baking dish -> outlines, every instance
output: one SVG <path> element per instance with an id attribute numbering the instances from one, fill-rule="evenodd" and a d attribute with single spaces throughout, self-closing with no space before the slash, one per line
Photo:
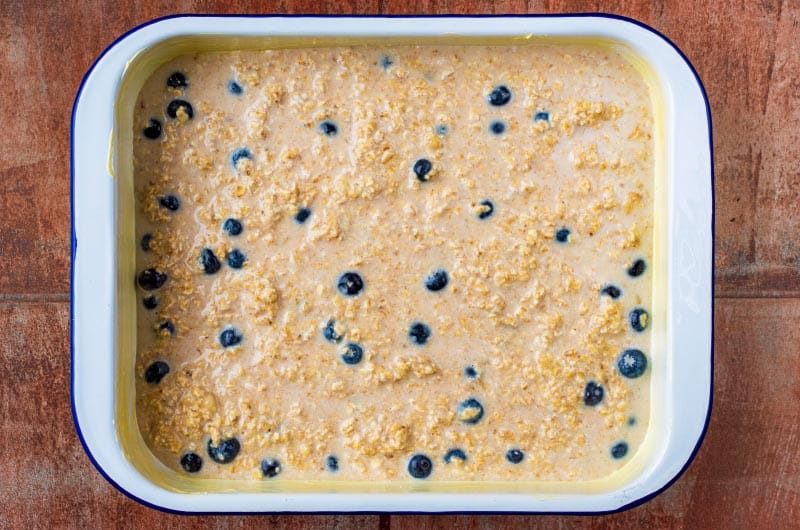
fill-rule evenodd
<path id="1" fill-rule="evenodd" d="M 87 452 L 100 471 L 122 491 L 148 505 L 183 512 L 476 511 L 508 512 L 605 512 L 639 503 L 674 481 L 699 446 L 710 409 L 712 368 L 712 169 L 709 112 L 703 89 L 690 64 L 674 46 L 656 32 L 633 21 L 602 15 L 527 17 L 348 18 L 306 17 L 175 17 L 152 22 L 123 36 L 102 55 L 87 75 L 77 97 L 73 115 L 72 160 L 73 191 L 72 370 L 73 410 L 77 429 Z M 423 483 L 388 485 L 320 482 L 268 483 L 199 482 L 177 476 L 157 464 L 144 445 L 136 427 L 132 380 L 135 350 L 133 229 L 133 208 L 130 160 L 132 102 L 146 77 L 162 62 L 187 52 L 271 47 L 409 43 L 476 43 L 543 40 L 555 42 L 579 39 L 599 40 L 620 50 L 639 67 L 654 93 L 656 125 L 656 196 L 653 306 L 662 308 L 654 323 L 655 352 L 651 388 L 651 421 L 644 449 L 610 479 L 588 483 Z"/>

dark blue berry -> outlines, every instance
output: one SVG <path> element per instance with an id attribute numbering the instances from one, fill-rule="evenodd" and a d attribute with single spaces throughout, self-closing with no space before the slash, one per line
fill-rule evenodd
<path id="1" fill-rule="evenodd" d="M 493 203 L 489 200 L 484 200 L 479 203 L 480 206 L 486 207 L 478 214 L 478 218 L 482 220 L 488 218 L 492 216 L 494 212 L 494 207 Z"/>
<path id="2" fill-rule="evenodd" d="M 232 236 L 236 236 L 240 234 L 243 230 L 243 226 L 241 222 L 234 218 L 227 218 L 224 222 L 222 227 L 224 231 L 228 232 L 228 234 Z"/>
<path id="3" fill-rule="evenodd" d="M 336 136 L 338 132 L 338 128 L 336 124 L 330 120 L 326 120 L 321 122 L 319 126 L 320 131 L 327 136 L 331 137 Z"/>
<path id="4" fill-rule="evenodd" d="M 166 195 L 159 197 L 159 204 L 164 208 L 170 211 L 177 211 L 180 207 L 180 200 L 176 196 L 172 195 Z"/>
<path id="5" fill-rule="evenodd" d="M 155 309 L 158 305 L 158 298 L 154 295 L 150 295 L 142 299 L 142 301 L 144 308 L 150 310 Z"/>
<path id="6" fill-rule="evenodd" d="M 442 269 L 438 269 L 428 276 L 425 281 L 425 286 L 428 290 L 433 291 L 439 291 L 446 287 L 448 283 L 448 275 L 446 271 Z"/>
<path id="7" fill-rule="evenodd" d="M 503 134 L 506 130 L 506 126 L 504 122 L 500 121 L 492 121 L 489 126 L 489 130 L 492 134 L 499 135 Z"/>
<path id="8" fill-rule="evenodd" d="M 640 308 L 634 308 L 629 314 L 629 321 L 631 326 L 634 331 L 638 332 L 642 332 L 647 328 L 649 321 L 649 316 L 648 312 L 644 309 Z"/>
<path id="9" fill-rule="evenodd" d="M 297 211 L 294 218 L 297 223 L 302 224 L 306 222 L 311 215 L 312 211 L 309 208 L 303 207 Z"/>
<path id="10" fill-rule="evenodd" d="M 235 346 L 241 343 L 243 339 L 242 333 L 237 329 L 233 327 L 227 327 L 220 333 L 219 337 L 219 341 L 221 345 L 225 348 Z"/>
<path id="11" fill-rule="evenodd" d="M 335 456 L 331 455 L 326 458 L 326 466 L 329 471 L 334 472 L 338 471 L 339 465 L 338 458 Z"/>
<path id="12" fill-rule="evenodd" d="M 336 321 L 332 319 L 326 323 L 326 325 L 323 330 L 323 335 L 326 340 L 332 343 L 339 343 L 343 338 L 343 336 L 337 333 L 335 329 Z"/>
<path id="13" fill-rule="evenodd" d="M 610 450 L 611 456 L 615 459 L 620 459 L 626 456 L 628 452 L 628 445 L 625 441 L 621 441 L 612 446 L 611 451 Z"/>
<path id="14" fill-rule="evenodd" d="M 348 343 L 345 347 L 343 353 L 341 354 L 341 358 L 344 363 L 350 365 L 355 365 L 362 361 L 363 355 L 363 349 L 360 345 L 353 343 Z"/>
<path id="15" fill-rule="evenodd" d="M 147 366 L 149 367 L 145 370 L 144 377 L 145 381 L 150 384 L 157 384 L 169 373 L 170 369 L 168 363 L 161 361 L 157 361 Z"/>
<path id="16" fill-rule="evenodd" d="M 149 139 L 153 140 L 157 139 L 161 136 L 162 132 L 162 125 L 160 121 L 152 118 L 148 121 L 148 126 L 142 130 L 144 136 Z"/>
<path id="17" fill-rule="evenodd" d="M 476 398 L 470 398 L 458 404 L 457 411 L 457 416 L 460 421 L 467 424 L 476 424 L 481 420 L 484 414 L 484 407 Z"/>
<path id="18" fill-rule="evenodd" d="M 243 89 L 241 85 L 232 79 L 228 84 L 228 91 L 232 94 L 237 96 L 242 94 L 243 93 Z"/>
<path id="19" fill-rule="evenodd" d="M 183 454 L 180 460 L 180 465 L 186 472 L 191 473 L 195 473 L 200 471 L 202 467 L 202 458 L 195 453 L 191 452 L 187 452 Z"/>
<path id="20" fill-rule="evenodd" d="M 171 335 L 175 335 L 175 329 L 174 325 L 171 321 L 167 320 L 159 324 L 158 331 L 165 330 Z"/>
<path id="21" fill-rule="evenodd" d="M 217 273 L 221 269 L 221 264 L 219 260 L 212 250 L 208 248 L 204 248 L 200 254 L 199 262 L 204 272 L 209 275 Z"/>
<path id="22" fill-rule="evenodd" d="M 463 462 L 467 461 L 467 456 L 463 450 L 459 448 L 455 448 L 448 450 L 444 457 L 444 462 L 449 465 L 453 459 L 457 459 Z"/>
<path id="23" fill-rule="evenodd" d="M 502 106 L 507 104 L 511 99 L 512 95 L 510 90 L 507 86 L 503 85 L 499 85 L 493 89 L 491 93 L 487 96 L 488 104 L 495 106 Z"/>
<path id="24" fill-rule="evenodd" d="M 280 462 L 276 459 L 272 458 L 267 458 L 261 461 L 261 470 L 264 478 L 273 478 L 280 474 L 281 470 L 281 466 Z"/>
<path id="25" fill-rule="evenodd" d="M 604 395 L 604 388 L 598 384 L 593 381 L 589 381 L 586 386 L 584 391 L 583 398 L 584 403 L 588 406 L 595 406 L 602 402 Z"/>
<path id="26" fill-rule="evenodd" d="M 432 171 L 433 166 L 430 160 L 423 158 L 416 160 L 413 166 L 413 171 L 419 181 L 423 182 L 427 182 L 429 173 Z"/>
<path id="27" fill-rule="evenodd" d="M 228 266 L 235 269 L 241 269 L 247 259 L 244 253 L 238 249 L 234 249 L 228 253 L 226 257 Z"/>
<path id="28" fill-rule="evenodd" d="M 441 124 L 436 126 L 435 130 L 436 134 L 440 135 L 444 136 L 443 135 L 447 134 L 449 128 L 445 125 Z"/>
<path id="29" fill-rule="evenodd" d="M 627 421 L 627 425 L 629 426 L 633 426 L 635 425 L 637 421 L 635 417 L 634 416 L 630 416 Z"/>
<path id="30" fill-rule="evenodd" d="M 506 453 L 505 458 L 506 456 L 507 461 L 513 464 L 518 464 L 522 462 L 525 456 L 523 452 L 519 449 L 513 448 L 515 449 L 509 449 Z"/>
<path id="31" fill-rule="evenodd" d="M 422 479 L 429 477 L 433 470 L 433 464 L 430 458 L 422 454 L 415 454 L 410 459 L 408 465 L 408 472 L 413 478 Z"/>
<path id="32" fill-rule="evenodd" d="M 622 375 L 628 378 L 637 378 L 644 374 L 647 368 L 647 358 L 641 350 L 635 349 L 625 349 L 620 355 L 617 360 L 617 368 Z"/>
<path id="33" fill-rule="evenodd" d="M 149 291 L 156 290 L 163 286 L 168 277 L 166 273 L 161 272 L 153 268 L 149 268 L 141 272 L 138 277 L 138 283 L 141 288 Z"/>
<path id="34" fill-rule="evenodd" d="M 236 457 L 241 449 L 240 442 L 235 438 L 231 438 L 227 439 L 222 439 L 218 445 L 214 446 L 209 438 L 207 445 L 207 452 L 210 458 L 215 462 L 221 464 L 226 464 L 232 462 Z"/>
<path id="35" fill-rule="evenodd" d="M 537 111 L 534 116 L 534 121 L 549 121 L 550 117 L 550 116 L 549 112 L 543 111 Z"/>
<path id="36" fill-rule="evenodd" d="M 190 103 L 184 100 L 180 99 L 176 99 L 171 101 L 168 105 L 166 110 L 167 114 L 170 118 L 175 119 L 178 117 L 178 110 L 182 108 L 188 119 L 193 119 L 193 108 Z"/>
<path id="37" fill-rule="evenodd" d="M 384 57 L 383 55 L 380 61 L 380 65 L 385 69 L 388 69 L 390 66 L 394 64 L 390 57 L 385 55 Z"/>
<path id="38" fill-rule="evenodd" d="M 646 268 L 646 262 L 642 259 L 636 259 L 632 264 L 628 270 L 628 274 L 632 277 L 637 277 L 641 275 L 645 272 Z"/>
<path id="39" fill-rule="evenodd" d="M 571 231 L 567 228 L 562 227 L 556 231 L 555 236 L 555 240 L 560 243 L 565 243 L 569 242 Z"/>
<path id="40" fill-rule="evenodd" d="M 237 163 L 242 159 L 246 159 L 253 160 L 253 156 L 250 150 L 244 147 L 236 149 L 232 154 L 230 158 L 232 166 L 235 168 L 237 167 Z"/>
<path id="41" fill-rule="evenodd" d="M 355 296 L 359 294 L 365 285 L 362 278 L 357 272 L 345 272 L 337 279 L 337 288 L 340 293 L 346 296 Z"/>
<path id="42" fill-rule="evenodd" d="M 417 345 L 423 345 L 427 342 L 431 335 L 431 329 L 425 324 L 421 322 L 413 322 L 410 327 L 408 333 L 409 340 L 413 343 Z"/>
<path id="43" fill-rule="evenodd" d="M 151 243 L 153 238 L 152 234 L 148 233 L 146 233 L 142 236 L 141 240 L 140 245 L 143 251 L 148 252 L 151 250 Z"/>
<path id="44" fill-rule="evenodd" d="M 609 296 L 613 299 L 617 299 L 621 296 L 622 292 L 620 288 L 616 286 L 612 285 L 606 285 L 601 289 L 601 294 Z"/>
<path id="45" fill-rule="evenodd" d="M 470 365 L 464 368 L 464 373 L 465 377 L 472 379 L 476 378 L 478 377 L 478 373 L 474 366 Z"/>
<path id="46" fill-rule="evenodd" d="M 184 88 L 188 86 L 187 80 L 185 76 L 182 72 L 176 71 L 169 76 L 166 81 L 166 85 L 171 88 Z"/>

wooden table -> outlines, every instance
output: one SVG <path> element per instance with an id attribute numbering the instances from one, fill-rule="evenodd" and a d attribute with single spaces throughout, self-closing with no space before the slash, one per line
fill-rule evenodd
<path id="1" fill-rule="evenodd" d="M 110 486 L 91 465 L 79 443 L 72 423 L 69 395 L 69 124 L 73 99 L 84 72 L 112 40 L 138 23 L 173 12 L 207 12 L 372 13 L 484 13 L 490 2 L 455 0 L 438 5 L 431 1 L 335 0 L 260 2 L 173 1 L 169 12 L 151 0 L 58 2 L 5 0 L 0 8 L 0 270 L 0 528 L 77 527 L 225 527 L 409 529 L 446 528 L 667 528 L 796 528 L 800 526 L 800 194 L 800 39 L 800 2 L 775 0 L 651 1 L 499 1 L 491 11 L 499 13 L 607 11 L 634 17 L 665 33 L 689 56 L 706 84 L 713 112 L 716 173 L 716 352 L 714 409 L 707 437 L 693 465 L 671 488 L 646 504 L 620 514 L 598 517 L 474 516 L 336 516 L 198 517 L 168 515 L 139 505 Z"/>

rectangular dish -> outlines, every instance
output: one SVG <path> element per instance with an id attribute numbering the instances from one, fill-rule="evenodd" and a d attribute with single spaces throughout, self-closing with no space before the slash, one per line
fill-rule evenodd
<path id="1" fill-rule="evenodd" d="M 152 22 L 125 35 L 100 58 L 85 79 L 75 105 L 73 130 L 73 401 L 76 425 L 89 455 L 107 478 L 128 494 L 148 504 L 165 509 L 190 512 L 365 511 L 610 511 L 638 502 L 668 485 L 687 464 L 700 442 L 710 407 L 711 359 L 711 182 L 710 123 L 703 89 L 688 62 L 670 43 L 654 32 L 630 21 L 604 16 L 568 16 L 562 17 L 438 18 L 194 17 L 180 17 Z M 501 45 L 572 45 L 579 43 L 609 47 L 633 63 L 647 82 L 653 102 L 655 163 L 652 273 L 653 278 L 648 426 L 641 447 L 615 474 L 595 480 L 436 481 L 369 482 L 345 480 L 238 481 L 226 479 L 198 479 L 174 471 L 155 458 L 145 444 L 137 424 L 135 382 L 143 367 L 136 368 L 136 308 L 141 302 L 131 279 L 137 277 L 133 161 L 134 103 L 146 79 L 163 63 L 189 53 L 240 50 L 416 45 L 452 46 Z"/>

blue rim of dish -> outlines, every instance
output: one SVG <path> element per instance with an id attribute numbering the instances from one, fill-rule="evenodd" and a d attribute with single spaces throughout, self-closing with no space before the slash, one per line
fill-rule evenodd
<path id="1" fill-rule="evenodd" d="M 81 80 L 73 105 L 70 127 L 70 206 L 71 240 L 70 273 L 70 398 L 73 422 L 79 439 L 88 458 L 101 475 L 120 492 L 138 503 L 165 513 L 181 515 L 265 515 L 274 514 L 297 515 L 451 515 L 455 514 L 476 515 L 572 515 L 585 516 L 613 514 L 625 511 L 645 503 L 672 486 L 685 472 L 694 460 L 707 434 L 713 405 L 714 371 L 714 339 L 713 326 L 715 310 L 714 298 L 715 286 L 715 266 L 713 255 L 715 244 L 715 189 L 714 152 L 710 104 L 706 90 L 694 66 L 680 48 L 661 32 L 640 21 L 620 15 L 605 13 L 574 13 L 552 14 L 466 14 L 414 15 L 286 14 L 249 15 L 222 14 L 176 14 L 153 19 L 132 28 L 115 39 L 94 61 Z M 157 505 L 144 500 L 129 492 L 110 477 L 96 460 L 88 447 L 80 427 L 75 406 L 74 377 L 75 344 L 74 339 L 74 267 L 77 244 L 75 228 L 74 194 L 75 172 L 74 168 L 75 138 L 74 130 L 77 106 L 87 80 L 101 59 L 122 40 L 141 29 L 161 21 L 179 18 L 207 18 L 212 17 L 241 18 L 388 18 L 586 18 L 591 17 L 618 20 L 633 24 L 654 34 L 672 47 L 690 69 L 699 87 L 705 103 L 708 132 L 710 163 L 711 197 L 711 303 L 710 384 L 708 408 L 701 433 L 691 453 L 679 471 L 659 489 L 631 502 L 611 510 L 584 512 L 556 511 L 340 511 L 197 512 L 177 510 Z"/>

